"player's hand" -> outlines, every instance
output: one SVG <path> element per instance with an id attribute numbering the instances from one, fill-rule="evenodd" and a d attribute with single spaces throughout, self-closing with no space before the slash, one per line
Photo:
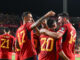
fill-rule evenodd
<path id="1" fill-rule="evenodd" d="M 47 17 L 54 16 L 56 13 L 52 11 L 50 11 L 44 15 L 46 16 L 44 17 Z"/>

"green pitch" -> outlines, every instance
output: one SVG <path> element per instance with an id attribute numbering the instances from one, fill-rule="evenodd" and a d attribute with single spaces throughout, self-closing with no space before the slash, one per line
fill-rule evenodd
<path id="1" fill-rule="evenodd" d="M 76 56 L 75 60 L 80 60 L 80 56 L 78 59 Z"/>
<path id="2" fill-rule="evenodd" d="M 15 60 L 15 54 L 13 54 L 12 59 L 13 60 Z"/>
<path id="3" fill-rule="evenodd" d="M 13 55 L 12 58 L 12 60 L 15 60 L 15 55 Z M 75 60 L 80 60 L 80 56 L 79 58 L 77 57 L 76 56 Z"/>

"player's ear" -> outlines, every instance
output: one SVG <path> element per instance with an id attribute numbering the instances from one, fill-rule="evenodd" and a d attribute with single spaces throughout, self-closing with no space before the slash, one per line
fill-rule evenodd
<path id="1" fill-rule="evenodd" d="M 65 16 L 64 18 L 63 18 L 65 22 L 66 20 Z"/>

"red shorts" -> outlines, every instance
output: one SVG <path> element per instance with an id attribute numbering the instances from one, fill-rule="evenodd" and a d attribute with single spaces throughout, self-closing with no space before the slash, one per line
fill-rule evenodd
<path id="1" fill-rule="evenodd" d="M 4 51 L 4 53 L 0 52 L 0 59 L 12 59 L 12 52 L 5 53 Z"/>
<path id="2" fill-rule="evenodd" d="M 20 60 L 20 53 L 16 53 L 15 56 L 15 60 Z"/>

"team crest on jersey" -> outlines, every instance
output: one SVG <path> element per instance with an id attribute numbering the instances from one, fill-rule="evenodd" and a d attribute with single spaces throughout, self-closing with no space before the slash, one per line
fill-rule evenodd
<path id="1" fill-rule="evenodd" d="M 62 26 L 61 30 L 63 31 L 64 29 Z"/>
<path id="2" fill-rule="evenodd" d="M 60 32 L 64 32 L 65 28 L 63 27 L 57 32 L 59 33 Z"/>

